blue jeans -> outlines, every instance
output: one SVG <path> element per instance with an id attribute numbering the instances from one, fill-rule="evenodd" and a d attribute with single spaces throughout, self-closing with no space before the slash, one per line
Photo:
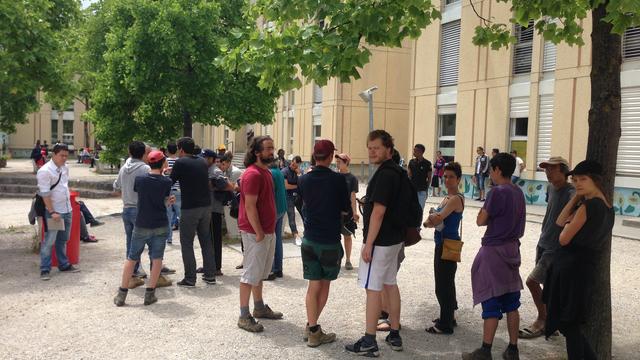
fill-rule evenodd
<path id="1" fill-rule="evenodd" d="M 65 231 L 50 230 L 45 233 L 43 243 L 42 241 L 40 252 L 41 262 L 40 271 L 51 271 L 51 255 L 53 246 L 55 245 L 56 254 L 58 262 L 58 269 L 67 269 L 72 264 L 70 264 L 66 255 L 66 245 L 70 235 L 72 216 L 72 212 L 61 214 L 60 215 L 64 223 Z M 49 223 L 52 216 L 48 211 L 45 215 Z"/>
<path id="2" fill-rule="evenodd" d="M 291 232 L 291 233 L 296 234 L 298 233 L 296 223 L 296 218 L 295 214 L 296 208 L 294 202 L 294 198 L 289 196 L 287 196 L 287 213 L 289 225 Z"/>
<path id="3" fill-rule="evenodd" d="M 126 237 L 126 246 L 125 257 L 127 258 L 130 252 L 131 248 L 132 240 L 132 236 L 134 229 L 137 216 L 137 208 L 133 207 L 129 207 L 127 208 L 123 208 L 122 217 L 124 225 Z M 134 274 L 138 272 L 140 265 L 139 260 L 134 267 Z"/>
<path id="4" fill-rule="evenodd" d="M 426 207 L 427 193 L 428 195 L 427 191 L 417 191 L 418 198 L 420 205 L 424 211 L 425 205 Z"/>
<path id="5" fill-rule="evenodd" d="M 148 228 L 134 227 L 130 251 L 128 254 L 128 259 L 139 262 L 140 257 L 144 250 L 145 244 L 147 245 L 150 257 L 152 260 L 163 259 L 164 252 L 166 244 L 167 230 L 165 227 L 155 228 Z"/>
<path id="6" fill-rule="evenodd" d="M 167 207 L 168 226 L 169 230 L 167 238 L 167 242 L 172 242 L 172 228 L 174 224 L 177 224 L 180 216 L 181 198 L 181 192 L 178 190 L 171 190 L 170 194 L 176 197 L 175 203 Z"/>
<path id="7" fill-rule="evenodd" d="M 283 230 L 284 214 L 281 214 L 278 218 L 276 223 L 275 234 L 275 251 L 274 260 L 272 268 L 272 272 L 281 272 L 283 268 L 283 239 L 282 241 Z"/>

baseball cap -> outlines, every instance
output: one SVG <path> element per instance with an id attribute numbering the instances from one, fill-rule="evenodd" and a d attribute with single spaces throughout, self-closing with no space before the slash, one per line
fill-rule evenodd
<path id="1" fill-rule="evenodd" d="M 346 153 L 343 153 L 335 155 L 335 158 L 338 158 L 345 162 L 347 164 L 349 164 L 351 160 L 349 156 L 350 155 L 344 154 Z"/>
<path id="2" fill-rule="evenodd" d="M 598 175 L 603 175 L 603 170 L 601 164 L 594 160 L 584 160 L 576 165 L 574 169 L 570 171 L 568 175 L 591 175 L 589 174 Z"/>
<path id="3" fill-rule="evenodd" d="M 545 168 L 550 165 L 558 165 L 562 164 L 568 167 L 569 167 L 569 164 L 567 160 L 560 156 L 553 156 L 555 157 L 551 157 L 547 160 L 539 164 L 539 167 L 544 169 Z"/>
<path id="4" fill-rule="evenodd" d="M 226 150 L 226 146 L 224 144 L 220 144 L 217 149 L 218 150 Z"/>
<path id="5" fill-rule="evenodd" d="M 324 139 L 317 141 L 316 144 L 315 143 L 314 148 L 313 154 L 319 156 L 325 156 L 332 155 L 332 153 L 336 150 L 334 145 L 331 141 L 326 139 Z"/>
<path id="6" fill-rule="evenodd" d="M 210 149 L 204 149 L 202 152 L 202 157 L 205 158 L 209 157 L 210 158 L 217 158 L 217 153 Z"/>
<path id="7" fill-rule="evenodd" d="M 164 160 L 165 156 L 164 156 L 163 152 L 156 150 L 150 152 L 147 157 L 150 164 L 151 163 L 156 163 L 160 161 Z"/>

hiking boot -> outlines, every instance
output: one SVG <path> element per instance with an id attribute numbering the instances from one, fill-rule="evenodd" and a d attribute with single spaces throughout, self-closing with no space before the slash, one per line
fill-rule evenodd
<path id="1" fill-rule="evenodd" d="M 465 360 L 492 360 L 492 358 L 491 351 L 482 348 L 478 348 L 471 353 L 462 353 L 462 359 Z"/>
<path id="2" fill-rule="evenodd" d="M 133 289 L 137 287 L 141 286 L 145 284 L 144 280 L 138 277 L 131 277 L 129 281 L 128 287 L 129 289 Z"/>
<path id="3" fill-rule="evenodd" d="M 114 298 L 114 304 L 119 307 L 125 305 L 125 302 L 128 292 L 118 289 L 118 292 Z"/>
<path id="4" fill-rule="evenodd" d="M 163 266 L 161 270 L 161 274 L 175 274 L 177 270 L 169 268 L 165 266 Z"/>
<path id="5" fill-rule="evenodd" d="M 385 338 L 385 342 L 390 346 L 392 350 L 397 351 L 402 351 L 403 349 L 402 343 L 402 339 L 400 335 L 394 336 L 393 337 L 391 333 Z"/>
<path id="6" fill-rule="evenodd" d="M 269 306 L 265 304 L 264 308 L 260 309 L 254 308 L 253 312 L 253 316 L 256 318 L 273 319 L 280 319 L 283 317 L 283 313 L 279 312 L 274 312 Z"/>
<path id="7" fill-rule="evenodd" d="M 353 270 L 353 266 L 351 262 L 347 261 L 345 264 L 345 270 Z"/>
<path id="8" fill-rule="evenodd" d="M 255 332 L 253 333 L 262 332 L 264 329 L 263 325 L 259 323 L 250 315 L 246 316 L 248 317 L 239 317 L 237 325 L 238 325 L 238 327 L 249 332 Z"/>
<path id="9" fill-rule="evenodd" d="M 145 305 L 150 305 L 158 301 L 158 300 L 155 294 L 155 289 L 151 290 L 153 291 L 145 291 L 144 304 Z"/>
<path id="10" fill-rule="evenodd" d="M 309 330 L 308 337 L 308 341 L 307 346 L 312 347 L 316 347 L 320 345 L 330 343 L 336 340 L 336 333 L 325 333 L 320 326 L 316 332 Z M 309 327 L 306 328 L 309 329 Z"/>
<path id="11" fill-rule="evenodd" d="M 178 282 L 177 283 L 178 286 L 183 287 L 193 288 L 196 286 L 195 283 L 196 282 L 191 282 L 185 279 L 182 280 Z"/>
<path id="12" fill-rule="evenodd" d="M 345 348 L 348 351 L 360 355 L 368 357 L 379 357 L 380 353 L 379 354 L 379 349 L 375 340 L 370 343 L 364 336 L 357 341 L 357 342 L 352 345 L 346 345 Z"/>
<path id="13" fill-rule="evenodd" d="M 303 334 L 303 341 L 306 342 L 308 341 L 309 337 L 309 331 L 310 333 L 308 322 L 305 326 L 305 328 Z"/>
<path id="14" fill-rule="evenodd" d="M 74 266 L 70 264 L 69 266 L 63 269 L 59 269 L 59 271 L 63 272 L 72 273 L 76 273 L 82 271 L 79 268 L 75 267 Z"/>
<path id="15" fill-rule="evenodd" d="M 168 287 L 172 285 L 172 280 L 162 275 L 160 275 L 158 279 L 156 284 L 156 288 L 163 287 Z"/>
<path id="16" fill-rule="evenodd" d="M 216 284 L 216 280 L 215 276 L 208 277 L 204 276 L 202 278 L 204 282 L 210 285 L 214 285 Z"/>
<path id="17" fill-rule="evenodd" d="M 519 360 L 519 352 L 518 348 L 511 348 L 510 346 L 506 348 L 502 355 L 502 358 L 505 360 Z"/>
<path id="18" fill-rule="evenodd" d="M 40 275 L 40 279 L 44 281 L 47 281 L 51 279 L 50 275 L 50 271 L 41 271 Z"/>

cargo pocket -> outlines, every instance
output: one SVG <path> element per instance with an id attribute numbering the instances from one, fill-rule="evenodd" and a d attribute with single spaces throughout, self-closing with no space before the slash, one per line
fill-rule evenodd
<path id="1" fill-rule="evenodd" d="M 303 261 L 316 261 L 318 260 L 317 256 L 314 251 L 313 247 L 305 244 L 302 244 L 301 249 L 301 256 Z"/>
<path id="2" fill-rule="evenodd" d="M 342 254 L 341 255 L 342 249 L 332 249 L 330 250 L 323 250 L 319 260 L 320 264 L 324 267 L 339 267 L 341 262 Z"/>

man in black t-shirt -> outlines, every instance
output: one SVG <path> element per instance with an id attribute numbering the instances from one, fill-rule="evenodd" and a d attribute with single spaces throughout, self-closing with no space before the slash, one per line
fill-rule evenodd
<path id="1" fill-rule="evenodd" d="M 211 200 L 209 186 L 208 166 L 203 158 L 194 155 L 195 143 L 191 137 L 183 137 L 177 141 L 179 159 L 175 162 L 170 177 L 174 183 L 179 181 L 181 189 L 181 213 L 179 229 L 181 249 L 184 266 L 185 278 L 176 284 L 185 287 L 195 287 L 196 279 L 196 263 L 193 246 L 194 237 L 197 233 L 202 252 L 204 273 L 202 279 L 209 284 L 215 284 L 215 259 L 210 230 L 211 212 Z"/>
<path id="2" fill-rule="evenodd" d="M 408 167 L 408 173 L 412 183 L 416 188 L 420 204 L 424 211 L 424 209 L 428 194 L 429 185 L 432 174 L 432 165 L 430 161 L 424 158 L 425 146 L 421 144 L 415 144 L 413 151 L 414 158 L 410 160 Z"/>
<path id="3" fill-rule="evenodd" d="M 393 218 L 398 209 L 396 201 L 400 193 L 402 170 L 392 159 L 392 153 L 394 148 L 393 139 L 390 134 L 383 130 L 375 130 L 368 135 L 367 144 L 370 161 L 379 167 L 368 184 L 363 214 L 364 227 L 363 232 L 365 243 L 362 249 L 358 275 L 358 284 L 366 290 L 367 297 L 366 316 L 367 320 L 365 336 L 352 345 L 347 345 L 346 350 L 361 355 L 377 357 L 379 352 L 375 338 L 378 318 L 380 313 L 381 296 L 383 291 L 389 310 L 390 332 L 385 340 L 395 352 L 402 350 L 402 340 L 399 334 L 400 316 L 400 293 L 397 285 L 398 255 L 403 245 L 406 229 Z"/>
<path id="4" fill-rule="evenodd" d="M 296 201 L 298 197 L 297 185 L 298 181 L 298 172 L 302 160 L 300 156 L 295 156 L 289 164 L 288 166 L 281 170 L 285 178 L 285 186 L 287 198 L 287 211 L 289 226 L 293 237 L 294 237 L 296 245 L 300 246 L 302 241 L 298 234 L 296 223 L 296 218 L 295 214 L 296 208 L 302 217 L 301 209 L 297 206 Z"/>
<path id="5" fill-rule="evenodd" d="M 349 165 L 351 160 L 349 155 L 343 153 L 341 154 L 335 155 L 338 172 L 345 178 L 349 194 L 351 211 L 351 215 L 344 216 L 342 220 L 342 227 L 341 232 L 344 238 L 345 260 L 345 270 L 354 270 L 351 262 L 352 236 L 354 236 L 357 228 L 357 222 L 359 221 L 359 217 L 356 204 L 356 196 L 359 190 L 358 180 L 354 175 L 349 172 Z"/>

